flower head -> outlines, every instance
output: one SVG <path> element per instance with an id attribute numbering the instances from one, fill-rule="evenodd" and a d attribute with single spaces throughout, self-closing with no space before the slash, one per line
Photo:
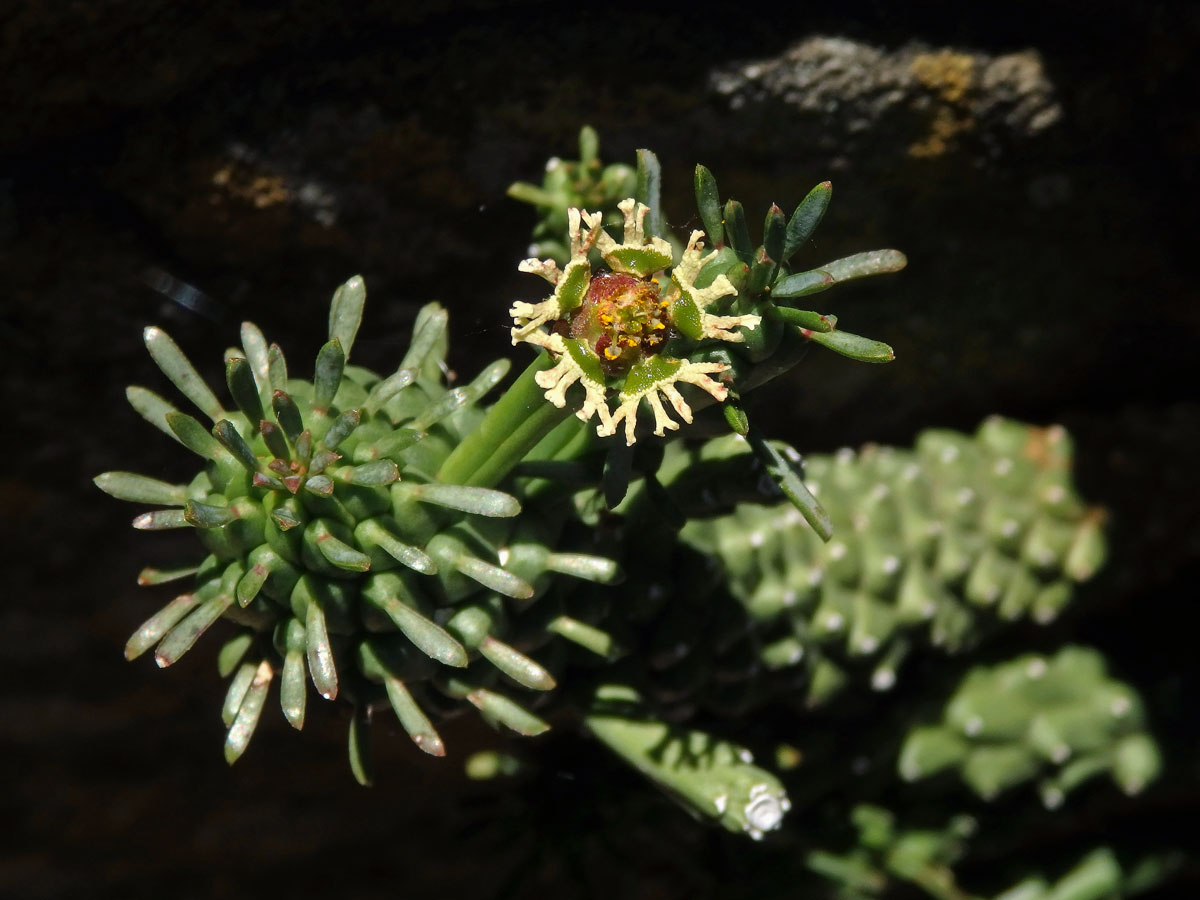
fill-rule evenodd
<path id="1" fill-rule="evenodd" d="M 690 361 L 686 356 L 703 340 L 742 342 L 743 334 L 733 329 L 757 327 L 761 317 L 754 315 L 714 315 L 707 310 L 717 300 L 738 294 L 724 274 L 717 275 L 706 287 L 696 287 L 701 271 L 717 257 L 716 251 L 704 255 L 703 232 L 694 230 L 678 264 L 674 265 L 670 244 L 661 238 L 645 235 L 645 222 L 649 208 L 631 198 L 617 204 L 625 219 L 620 243 L 601 228 L 602 214 L 570 209 L 568 215 L 570 259 L 561 271 L 554 260 L 527 259 L 518 266 L 521 271 L 539 274 L 555 287 L 551 296 L 539 303 L 515 302 L 511 309 L 513 343 L 526 342 L 545 349 L 557 364 L 538 373 L 536 381 L 552 404 L 563 409 L 568 389 L 579 382 L 584 391 L 584 401 L 576 415 L 585 421 L 598 416 L 597 434 L 612 436 L 623 421 L 627 444 L 634 444 L 637 410 L 644 399 L 653 411 L 657 436 L 679 427 L 663 406 L 660 393 L 684 422 L 692 422 L 691 409 L 675 385 L 682 382 L 701 388 L 719 401 L 726 399 L 727 389 L 709 376 L 729 368 L 720 363 Z M 595 247 L 608 271 L 594 271 L 588 255 Z M 618 406 L 614 413 L 608 406 L 609 390 L 618 390 Z"/>

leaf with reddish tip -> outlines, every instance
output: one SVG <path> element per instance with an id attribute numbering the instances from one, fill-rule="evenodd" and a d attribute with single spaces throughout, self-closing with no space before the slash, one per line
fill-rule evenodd
<path id="1" fill-rule="evenodd" d="M 226 358 L 226 382 L 230 393 L 239 409 L 253 426 L 265 416 L 258 387 L 256 383 L 250 360 L 239 357 Z"/>
<path id="2" fill-rule="evenodd" d="M 233 510 L 228 507 L 216 506 L 189 500 L 184 509 L 185 520 L 192 526 L 200 528 L 215 528 L 224 526 L 235 520 L 237 517 Z"/>
<path id="3" fill-rule="evenodd" d="M 258 666 L 227 734 L 224 751 L 226 761 L 231 765 L 244 753 L 259 721 L 274 671 L 270 663 L 264 659 Z"/>
<path id="4" fill-rule="evenodd" d="M 309 671 L 315 688 L 327 700 L 335 699 L 338 693 L 338 678 L 335 666 L 333 650 L 329 639 L 324 612 L 318 599 L 314 597 L 308 605 L 305 624 L 306 653 Z"/>
<path id="5" fill-rule="evenodd" d="M 304 429 L 302 418 L 298 407 L 290 395 L 285 390 L 275 389 L 272 395 L 272 406 L 276 419 L 290 442 L 294 445 Z"/>
<path id="6" fill-rule="evenodd" d="M 187 520 L 183 509 L 167 509 L 146 513 L 133 518 L 132 525 L 135 529 L 152 531 L 188 527 L 193 527 Z"/>
<path id="7" fill-rule="evenodd" d="M 785 242 L 786 220 L 782 210 L 773 202 L 766 216 L 763 233 L 763 248 L 766 256 L 772 260 L 777 261 L 782 260 Z"/>
<path id="8" fill-rule="evenodd" d="M 777 305 L 774 309 L 774 314 L 785 323 L 805 330 L 826 333 L 833 331 L 836 325 L 837 318 L 831 315 L 827 316 L 813 311 L 799 310 Z"/>
<path id="9" fill-rule="evenodd" d="M 257 670 L 257 663 L 244 662 L 240 665 L 237 671 L 230 680 L 222 706 L 221 719 L 226 728 L 230 727 L 235 719 Z"/>
<path id="10" fill-rule="evenodd" d="M 260 461 L 233 424 L 228 419 L 222 419 L 213 426 L 212 433 L 216 439 L 252 476 L 259 473 Z"/>
<path id="11" fill-rule="evenodd" d="M 277 526 L 283 531 L 287 531 L 302 524 L 301 520 L 287 509 L 277 507 L 271 511 L 270 515 Z"/>
<path id="12" fill-rule="evenodd" d="M 163 636 L 201 602 L 194 592 L 178 596 L 145 622 L 129 639 L 125 647 L 125 655 L 128 660 L 135 659 L 161 640 Z"/>
<path id="13" fill-rule="evenodd" d="M 280 700 L 282 712 L 289 723 L 297 730 L 303 729 L 306 710 L 307 676 L 305 665 L 305 656 L 303 651 L 289 649 L 285 656 L 280 691 Z"/>
<path id="14" fill-rule="evenodd" d="M 341 459 L 341 455 L 329 450 L 322 449 L 317 451 L 313 456 L 310 462 L 308 470 L 310 475 L 314 476 L 322 473 L 329 466 Z"/>
<path id="15" fill-rule="evenodd" d="M 281 428 L 276 424 L 264 419 L 259 422 L 259 431 L 268 450 L 275 459 L 286 461 L 291 459 L 290 450 Z"/>
<path id="16" fill-rule="evenodd" d="M 177 661 L 193 646 L 196 641 L 229 607 L 234 601 L 232 594 L 218 593 L 201 604 L 167 633 L 156 649 L 155 660 L 160 667 L 166 667 Z"/>
<path id="17" fill-rule="evenodd" d="M 725 204 L 724 222 L 728 244 L 734 251 L 740 261 L 748 266 L 752 264 L 754 255 L 754 248 L 750 237 L 743 206 L 739 201 L 730 200 Z"/>
<path id="18" fill-rule="evenodd" d="M 439 734 L 412 696 L 402 680 L 385 674 L 384 683 L 390 704 L 402 726 L 419 749 L 433 756 L 440 757 L 445 756 L 445 746 Z"/>
<path id="19" fill-rule="evenodd" d="M 282 350 L 278 344 L 272 343 L 269 347 L 267 356 L 269 385 L 272 393 L 276 391 L 285 391 L 287 387 L 288 375 L 286 361 Z"/>
<path id="20" fill-rule="evenodd" d="M 304 488 L 317 496 L 327 497 L 332 495 L 334 490 L 334 484 L 331 478 L 326 475 L 316 475 L 308 478 L 304 483 Z"/>
<path id="21" fill-rule="evenodd" d="M 138 574 L 137 581 L 138 586 L 156 586 L 185 578 L 194 574 L 198 571 L 198 567 L 190 566 L 169 570 L 165 570 L 152 567 L 146 567 Z"/>

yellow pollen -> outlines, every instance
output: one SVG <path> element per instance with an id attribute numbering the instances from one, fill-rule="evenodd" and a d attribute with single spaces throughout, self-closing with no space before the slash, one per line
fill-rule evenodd
<path id="1" fill-rule="evenodd" d="M 614 322 L 614 317 L 610 314 L 601 314 L 599 318 L 602 324 L 606 325 L 610 325 Z"/>
<path id="2" fill-rule="evenodd" d="M 625 345 L 628 347 L 636 347 L 637 343 L 636 339 L 627 337 L 624 340 Z"/>
<path id="3" fill-rule="evenodd" d="M 620 356 L 620 350 L 613 351 L 615 350 L 610 346 L 605 348 L 604 353 L 605 357 L 610 360 L 614 360 Z"/>
<path id="4" fill-rule="evenodd" d="M 653 326 L 654 330 L 662 330 L 666 327 L 664 323 L 660 320 L 656 320 Z"/>

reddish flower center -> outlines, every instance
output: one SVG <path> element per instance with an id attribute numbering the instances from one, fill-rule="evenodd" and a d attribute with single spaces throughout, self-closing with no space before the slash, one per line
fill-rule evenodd
<path id="1" fill-rule="evenodd" d="M 600 360 L 606 374 L 615 375 L 628 371 L 630 367 L 645 357 L 661 351 L 671 330 L 667 301 L 661 298 L 655 282 L 620 273 L 605 273 L 593 277 L 582 303 L 573 313 L 569 323 L 570 335 L 590 348 Z"/>

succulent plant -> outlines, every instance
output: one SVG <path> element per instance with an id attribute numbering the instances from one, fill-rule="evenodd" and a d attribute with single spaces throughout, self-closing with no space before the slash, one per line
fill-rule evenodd
<path id="1" fill-rule="evenodd" d="M 1137 794 L 1158 775 L 1161 763 L 1155 740 L 1146 732 L 1142 701 L 1135 690 L 1106 676 L 1104 657 L 1093 649 L 1067 646 L 1051 657 L 1027 655 L 996 666 L 973 668 L 947 703 L 939 723 L 918 726 L 907 736 L 898 761 L 899 774 L 911 782 L 952 768 L 975 793 L 987 800 L 1020 783 L 1040 778 L 1040 795 L 1047 808 L 1059 807 L 1067 794 L 1085 781 L 1107 772 L 1125 793 Z"/>
<path id="2" fill-rule="evenodd" d="M 988 630 L 1026 616 L 1041 624 L 1052 622 L 1071 599 L 1074 584 L 1092 576 L 1104 559 L 1103 513 L 1080 500 L 1071 480 L 1071 441 L 1062 427 L 1039 428 L 996 417 L 984 422 L 974 437 L 937 429 L 922 432 L 913 450 L 876 446 L 805 458 L 805 483 L 830 511 L 837 536 L 828 543 L 819 540 L 790 506 L 743 502 L 730 516 L 692 520 L 683 531 L 684 542 L 719 561 L 722 579 L 756 622 L 765 642 L 760 661 L 771 670 L 803 666 L 810 674 L 807 702 L 818 705 L 839 693 L 851 672 L 865 669 L 875 690 L 889 690 L 905 655 L 922 643 L 953 653 L 971 649 Z M 745 459 L 750 449 L 728 438 L 724 453 Z M 703 452 L 712 461 L 723 455 L 715 444 Z"/>
<path id="3" fill-rule="evenodd" d="M 550 523 L 531 524 L 514 495 L 436 477 L 449 457 L 480 424 L 479 400 L 508 372 L 507 360 L 488 365 L 471 383 L 450 388 L 442 372 L 447 314 L 434 304 L 420 310 L 408 351 L 395 372 L 385 378 L 348 362 L 366 298 L 363 281 L 354 277 L 334 294 L 327 343 L 319 350 L 311 382 L 289 376 L 283 352 L 250 323 L 242 325 L 242 346 L 226 359 L 226 381 L 237 408 L 226 410 L 169 336 L 158 328 L 145 329 L 146 346 L 163 373 L 213 424 L 209 428 L 144 387 L 129 388 L 128 399 L 142 417 L 200 457 L 206 466 L 188 485 L 172 485 L 127 472 L 108 472 L 95 479 L 101 489 L 121 499 L 164 507 L 133 520 L 139 530 L 194 527 L 209 553 L 198 565 L 171 571 L 144 570 L 138 581 L 147 586 L 188 579 L 190 587 L 141 626 L 125 647 L 131 659 L 153 648 L 159 666 L 174 664 L 221 617 L 240 626 L 219 652 L 220 673 L 231 679 L 222 715 L 228 730 L 224 752 L 231 763 L 244 752 L 259 719 L 270 685 L 277 680 L 283 714 L 296 729 L 304 725 L 309 680 L 324 699 L 348 698 L 354 706 L 350 736 L 351 766 L 360 782 L 370 780 L 366 729 L 372 706 L 386 701 L 419 748 L 440 756 L 445 748 L 425 708 L 464 698 L 487 718 L 526 735 L 549 726 L 495 685 L 502 674 L 508 685 L 543 693 L 556 685 L 550 671 L 501 639 L 510 606 L 531 602 L 536 578 L 549 570 L 603 581 L 616 577 L 616 564 L 604 559 L 551 553 L 541 537 L 522 551 L 525 534 L 552 532 Z M 503 565 L 510 545 L 518 549 L 524 578 Z"/>
<path id="4" fill-rule="evenodd" d="M 789 217 L 772 205 L 756 246 L 737 201 L 720 202 L 713 174 L 700 165 L 693 180 L 702 228 L 678 242 L 665 230 L 656 157 L 641 150 L 636 170 L 598 165 L 594 135 L 584 131 L 579 165 L 552 168 L 543 192 L 514 188 L 543 212 L 534 257 L 519 266 L 551 284 L 549 296 L 511 304 L 511 338 L 538 354 L 493 404 L 484 398 L 507 374 L 508 362 L 493 363 L 467 384 L 451 384 L 445 370 L 447 313 L 434 303 L 422 309 L 396 371 L 384 377 L 348 362 L 366 299 L 361 278 L 339 287 L 311 380 L 290 377 L 282 351 L 248 323 L 227 359 L 228 411 L 164 331 L 146 329 L 147 348 L 167 379 L 212 422 L 205 425 L 145 388 L 130 388 L 129 401 L 144 418 L 201 458 L 204 470 L 183 486 L 119 471 L 97 477 L 100 488 L 122 499 L 162 507 L 134 519 L 141 529 L 195 528 L 209 555 L 193 567 L 142 572 L 142 584 L 186 582 L 187 588 L 135 632 L 126 650 L 170 666 L 221 618 L 234 624 L 217 660 L 229 686 L 223 710 L 228 761 L 244 753 L 275 681 L 285 718 L 302 728 L 311 684 L 322 697 L 349 702 L 351 768 L 360 783 L 371 781 L 368 723 L 389 706 L 419 748 L 441 756 L 440 717 L 473 705 L 489 723 L 532 737 L 554 722 L 576 725 L 698 817 L 756 839 L 779 828 L 793 800 L 830 805 L 828 791 L 755 762 L 749 750 L 778 740 L 754 711 L 827 712 L 838 698 L 891 688 L 907 653 L 926 651 L 927 658 L 968 651 L 1012 620 L 1051 621 L 1104 560 L 1103 516 L 1074 492 L 1067 432 L 992 418 L 972 438 L 943 430 L 924 431 L 913 450 L 874 447 L 806 458 L 752 426 L 742 397 L 792 367 L 814 343 L 862 361 L 890 361 L 888 345 L 839 330 L 835 316 L 797 308 L 801 300 L 851 279 L 901 269 L 903 254 L 873 250 L 811 268 L 795 265 L 832 196 L 828 182 L 816 186 Z M 1096 653 L 1069 647 L 1053 657 L 1023 657 L 967 675 L 936 724 L 911 725 L 922 705 L 865 731 L 911 790 L 927 790 L 956 772 L 982 798 L 1036 778 L 1049 808 L 1090 776 L 1106 771 L 1131 794 L 1155 777 L 1159 759 L 1133 690 L 1108 678 Z M 940 897 L 968 835 L 957 818 L 945 829 L 899 827 L 900 815 L 873 805 L 872 781 L 854 787 L 859 848 L 841 857 L 809 839 L 794 859 L 841 882 L 847 896 L 868 896 L 889 879 L 906 880 Z M 730 434 L 686 445 L 683 427 L 715 403 Z M 508 751 L 471 758 L 470 777 L 500 777 L 523 769 Z M 833 763 L 837 750 L 816 745 L 809 758 Z"/>

